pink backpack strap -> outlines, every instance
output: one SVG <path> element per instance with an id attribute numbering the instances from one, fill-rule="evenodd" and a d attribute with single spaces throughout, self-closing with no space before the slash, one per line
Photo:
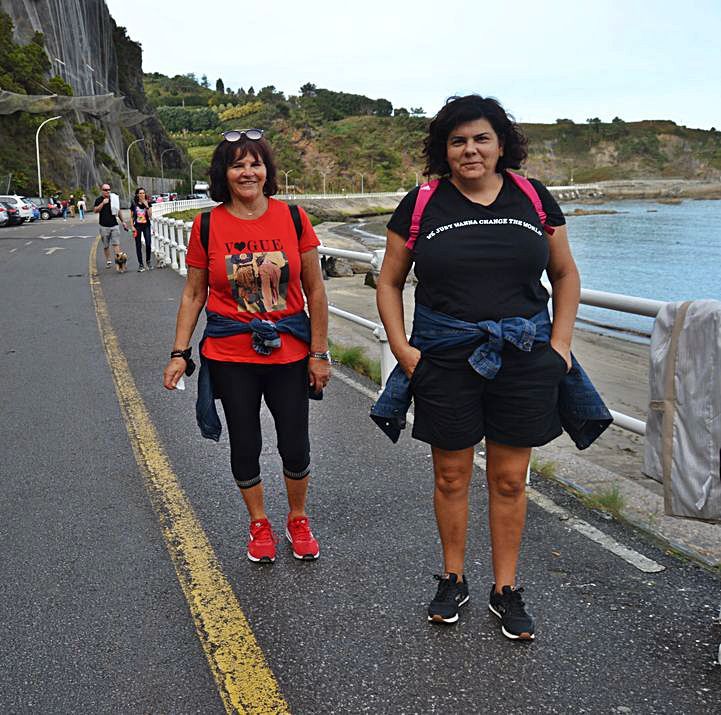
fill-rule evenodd
<path id="1" fill-rule="evenodd" d="M 439 179 L 434 179 L 421 185 L 418 192 L 413 211 L 409 233 L 409 237 L 405 245 L 409 250 L 413 250 L 416 241 L 420 230 L 420 222 L 426 206 L 432 197 L 439 184 Z"/>
<path id="2" fill-rule="evenodd" d="M 544 231 L 550 235 L 554 235 L 555 228 L 547 223 L 547 216 L 539 196 L 533 184 L 526 178 L 513 172 L 507 170 L 506 173 L 529 199 L 532 203 L 536 212 L 538 215 Z"/>

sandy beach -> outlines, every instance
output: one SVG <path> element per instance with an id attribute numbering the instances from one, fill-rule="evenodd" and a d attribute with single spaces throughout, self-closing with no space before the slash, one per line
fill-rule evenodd
<path id="1" fill-rule="evenodd" d="M 648 348 L 644 345 L 577 328 L 574 335 L 573 351 L 593 381 L 609 408 L 645 421 L 648 401 Z M 544 450 L 544 457 L 563 459 L 564 454 L 575 455 L 623 476 L 635 479 L 651 490 L 660 493 L 660 485 L 642 475 L 643 455 L 643 438 L 613 426 L 589 449 L 579 452 L 565 434 Z M 364 274 L 358 273 L 348 277 L 331 278 L 325 283 L 330 304 L 379 323 L 375 300 L 375 290 L 364 284 Z M 331 315 L 330 328 L 331 339 L 346 346 L 358 345 L 364 348 L 369 357 L 380 359 L 379 344 L 371 331 Z M 340 225 L 335 223 L 324 223 L 315 228 L 325 246 L 368 252 L 367 248 L 350 237 L 338 235 L 333 229 Z M 408 283 L 404 292 L 406 328 L 410 332 L 413 309 L 413 285 Z"/>

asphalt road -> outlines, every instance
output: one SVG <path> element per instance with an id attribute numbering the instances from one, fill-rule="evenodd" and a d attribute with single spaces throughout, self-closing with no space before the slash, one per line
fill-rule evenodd
<path id="1" fill-rule="evenodd" d="M 450 711 L 532 713 L 708 713 L 721 711 L 721 668 L 714 665 L 721 629 L 715 622 L 721 597 L 718 576 L 667 555 L 629 529 L 589 511 L 552 485 L 534 479 L 535 488 L 625 545 L 666 566 L 662 573 L 643 573 L 531 503 L 519 577 L 538 622 L 537 641 L 528 645 L 507 641 L 485 605 L 491 577 L 482 471 L 474 477 L 467 570 L 472 597 L 457 626 L 441 627 L 426 623 L 425 608 L 433 594 L 440 556 L 431 503 L 430 449 L 406 436 L 393 447 L 367 417 L 369 398 L 341 380 L 334 380 L 323 402 L 311 405 L 313 472 L 309 509 L 322 551 L 318 562 L 297 562 L 283 543 L 274 566 L 258 566 L 245 559 L 247 518 L 229 471 L 226 435 L 217 444 L 201 439 L 193 420 L 194 377 L 186 393 L 168 393 L 161 387 L 161 371 L 171 344 L 181 277 L 167 269 L 138 274 L 128 238 L 123 239 L 131 270 L 122 276 L 98 263 L 100 281 L 121 350 L 167 455 L 292 712 L 297 713 L 437 713 Z M 101 341 L 89 285 L 88 260 L 96 228 L 92 217 L 85 222 L 57 220 L 0 231 L 0 395 L 3 437 L 0 448 L 0 567 L 3 585 L 0 684 L 0 709 L 5 713 L 221 713 L 223 707 L 128 436 Z M 265 414 L 265 444 L 262 459 L 269 515 L 281 533 L 286 507 L 269 415 Z"/>

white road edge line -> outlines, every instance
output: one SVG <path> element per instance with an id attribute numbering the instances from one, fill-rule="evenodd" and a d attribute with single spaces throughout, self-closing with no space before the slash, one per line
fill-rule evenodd
<path id="1" fill-rule="evenodd" d="M 565 526 L 578 532 L 606 550 L 612 553 L 644 573 L 656 573 L 664 571 L 666 567 L 630 548 L 625 546 L 592 525 L 576 517 L 547 497 L 531 487 L 527 487 L 526 491 L 529 500 L 547 512 L 565 520 Z M 378 393 L 367 387 L 342 372 L 338 371 L 333 373 L 333 379 L 339 380 L 375 402 Z M 486 459 L 475 453 L 474 464 L 485 471 L 486 465 Z M 407 416 L 407 422 L 413 425 L 413 416 L 410 412 Z"/>

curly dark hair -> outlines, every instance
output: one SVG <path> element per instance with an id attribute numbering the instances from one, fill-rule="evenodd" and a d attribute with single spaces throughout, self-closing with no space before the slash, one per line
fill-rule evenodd
<path id="1" fill-rule="evenodd" d="M 236 142 L 230 142 L 224 139 L 220 142 L 214 151 L 209 169 L 210 187 L 210 196 L 215 202 L 228 203 L 231 199 L 226 176 L 227 170 L 237 159 L 249 154 L 256 159 L 260 159 L 265 164 L 267 175 L 263 191 L 264 195 L 268 197 L 275 195 L 278 191 L 276 166 L 270 146 L 266 139 L 250 140 L 244 136 Z"/>
<path id="2" fill-rule="evenodd" d="M 485 98 L 474 93 L 463 97 L 455 96 L 449 97 L 444 106 L 431 121 L 428 135 L 424 141 L 423 155 L 426 160 L 425 175 L 450 176 L 450 168 L 447 161 L 447 140 L 454 128 L 461 124 L 483 118 L 491 124 L 503 148 L 503 155 L 498 159 L 497 170 L 518 169 L 527 157 L 527 139 L 520 128 L 495 98 Z"/>

